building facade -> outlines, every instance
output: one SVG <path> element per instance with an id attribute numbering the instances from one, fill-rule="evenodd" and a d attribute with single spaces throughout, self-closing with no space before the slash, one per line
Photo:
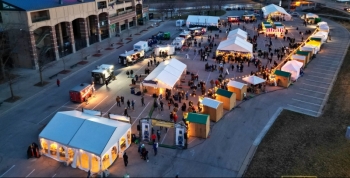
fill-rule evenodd
<path id="1" fill-rule="evenodd" d="M 122 1 L 114 0 L 37 0 L 33 1 L 13 0 L 0 0 L 0 24 L 2 27 L 2 32 L 6 31 L 10 34 L 9 39 L 10 43 L 18 43 L 15 50 L 11 53 L 12 64 L 17 67 L 38 69 L 39 63 L 58 60 L 63 57 L 69 54 L 74 53 L 88 46 L 114 36 L 121 32 L 148 20 L 148 7 L 143 7 L 141 0 L 126 0 Z"/>

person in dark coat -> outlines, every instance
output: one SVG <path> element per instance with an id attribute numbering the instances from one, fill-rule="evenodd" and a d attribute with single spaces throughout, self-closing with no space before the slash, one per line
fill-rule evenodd
<path id="1" fill-rule="evenodd" d="M 127 152 L 124 152 L 123 157 L 123 159 L 125 167 L 127 167 L 128 163 L 128 157 L 126 153 Z"/>
<path id="2" fill-rule="evenodd" d="M 60 87 L 60 80 L 58 78 L 56 82 L 58 87 Z"/>

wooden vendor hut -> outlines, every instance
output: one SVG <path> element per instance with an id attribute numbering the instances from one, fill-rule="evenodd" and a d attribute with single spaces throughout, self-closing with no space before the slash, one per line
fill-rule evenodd
<path id="1" fill-rule="evenodd" d="M 234 92 L 236 95 L 236 100 L 243 100 L 244 96 L 244 93 L 247 93 L 247 85 L 243 83 L 231 80 L 230 80 L 228 84 L 227 83 L 228 91 Z"/>
<path id="2" fill-rule="evenodd" d="M 227 110 L 230 110 L 235 107 L 236 103 L 236 94 L 233 92 L 222 89 L 217 89 L 216 92 L 216 100 L 221 101 L 223 104 L 223 108 Z"/>
<path id="3" fill-rule="evenodd" d="M 295 53 L 298 55 L 301 55 L 306 56 L 306 64 L 307 64 L 311 61 L 313 54 L 312 53 L 308 51 L 303 51 L 299 50 Z"/>
<path id="4" fill-rule="evenodd" d="M 188 136 L 192 137 L 207 138 L 210 130 L 210 123 L 209 118 L 211 116 L 204 114 L 192 113 L 188 113 L 187 119 L 186 120 L 188 123 Z"/>
<path id="5" fill-rule="evenodd" d="M 219 101 L 205 97 L 206 98 L 203 98 L 202 102 L 201 102 L 203 106 L 203 113 L 206 114 L 210 115 L 210 119 L 215 122 L 219 121 L 222 118 L 223 114 L 223 103 Z"/>
<path id="6" fill-rule="evenodd" d="M 285 71 L 277 70 L 276 70 L 274 74 L 275 75 L 275 79 L 277 83 L 277 85 L 283 87 L 288 88 L 291 83 L 291 73 Z"/>
<path id="7" fill-rule="evenodd" d="M 306 60 L 307 61 L 306 57 L 307 59 L 307 56 L 303 55 L 292 55 L 291 59 L 292 57 L 292 60 L 300 61 L 299 62 L 303 63 L 303 67 L 305 67 L 307 64 Z"/>

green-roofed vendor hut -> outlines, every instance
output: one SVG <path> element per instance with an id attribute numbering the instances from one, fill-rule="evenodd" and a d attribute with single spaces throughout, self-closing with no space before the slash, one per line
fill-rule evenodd
<path id="1" fill-rule="evenodd" d="M 310 51 L 302 51 L 298 50 L 296 53 L 296 55 L 301 55 L 306 56 L 305 66 L 309 63 L 312 58 L 312 54 L 313 55 Z"/>
<path id="2" fill-rule="evenodd" d="M 291 73 L 285 71 L 277 70 L 276 70 L 274 74 L 275 76 L 275 80 L 277 83 L 277 85 L 283 87 L 288 88 L 291 83 Z"/>
<path id="3" fill-rule="evenodd" d="M 205 114 L 191 113 L 189 113 L 186 120 L 188 123 L 188 136 L 193 137 L 207 138 L 210 130 L 210 116 Z"/>
<path id="4" fill-rule="evenodd" d="M 236 94 L 230 91 L 222 89 L 217 89 L 216 92 L 216 100 L 223 102 L 223 108 L 227 110 L 230 110 L 235 107 L 236 101 Z"/>

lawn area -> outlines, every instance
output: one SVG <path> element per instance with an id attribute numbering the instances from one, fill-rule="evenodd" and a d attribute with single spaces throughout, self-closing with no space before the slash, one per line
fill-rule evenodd
<path id="1" fill-rule="evenodd" d="M 350 141 L 345 138 L 346 129 L 350 124 L 350 50 L 349 48 L 340 71 L 324 110 L 324 114 L 319 119 L 290 111 L 284 110 L 277 119 L 260 144 L 244 176 L 245 177 L 279 177 L 289 175 L 326 177 L 341 177 L 350 176 Z M 343 25 L 350 30 L 350 22 L 338 21 Z"/>

